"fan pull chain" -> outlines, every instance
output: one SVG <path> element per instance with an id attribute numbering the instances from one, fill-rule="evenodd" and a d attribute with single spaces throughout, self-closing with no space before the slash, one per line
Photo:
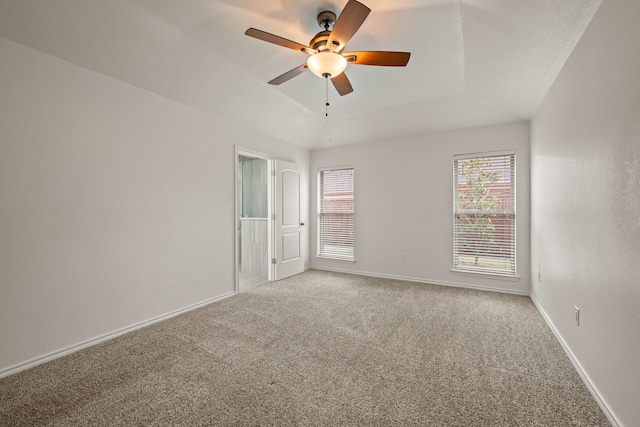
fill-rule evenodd
<path id="1" fill-rule="evenodd" d="M 329 105 L 328 96 L 328 88 L 329 74 L 324 74 L 326 86 L 325 84 L 325 95 L 326 100 L 325 107 L 325 117 L 328 117 L 328 108 L 330 104 Z"/>

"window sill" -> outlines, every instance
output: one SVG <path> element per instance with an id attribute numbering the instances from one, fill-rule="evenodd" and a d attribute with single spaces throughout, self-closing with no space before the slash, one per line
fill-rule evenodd
<path id="1" fill-rule="evenodd" d="M 334 256 L 322 255 L 316 255 L 316 258 L 325 260 L 338 261 L 346 262 L 355 263 L 355 258 L 347 258 Z"/>
<path id="2" fill-rule="evenodd" d="M 451 270 L 454 274 L 473 277 L 484 277 L 494 279 L 514 282 L 519 281 L 520 277 L 521 276 L 504 274 L 476 271 L 463 270 L 452 268 Z"/>

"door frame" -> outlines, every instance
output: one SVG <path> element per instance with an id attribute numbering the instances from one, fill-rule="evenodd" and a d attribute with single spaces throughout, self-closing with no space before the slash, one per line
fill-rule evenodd
<path id="1" fill-rule="evenodd" d="M 273 212 L 273 180 L 271 174 L 273 167 L 274 156 L 264 153 L 240 146 L 235 146 L 234 171 L 234 262 L 235 268 L 234 272 L 235 282 L 235 292 L 237 295 L 240 291 L 239 286 L 239 253 L 240 245 L 238 232 L 240 225 L 239 215 L 238 184 L 239 160 L 239 156 L 243 156 L 267 160 L 268 180 L 267 190 L 268 210 L 268 244 L 267 242 L 268 253 L 267 257 L 268 263 L 267 269 L 268 273 L 268 280 L 272 282 L 274 275 L 274 266 L 270 261 L 273 257 L 273 228 L 272 224 Z"/>

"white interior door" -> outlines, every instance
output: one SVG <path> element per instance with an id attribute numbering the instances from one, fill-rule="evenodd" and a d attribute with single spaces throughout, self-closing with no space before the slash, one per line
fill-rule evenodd
<path id="1" fill-rule="evenodd" d="M 275 160 L 275 194 L 274 208 L 275 250 L 275 279 L 279 280 L 303 272 L 304 266 L 301 249 L 301 230 L 304 225 L 301 221 L 300 208 L 300 186 L 301 174 L 297 164 Z"/>

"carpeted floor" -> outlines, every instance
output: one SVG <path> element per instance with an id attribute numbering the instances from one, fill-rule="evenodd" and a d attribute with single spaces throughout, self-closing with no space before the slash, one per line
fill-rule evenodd
<path id="1" fill-rule="evenodd" d="M 226 425 L 535 426 L 605 426 L 609 424 L 529 298 L 525 297 L 310 270 L 297 276 L 264 286 L 0 380 L 0 426 Z"/>

